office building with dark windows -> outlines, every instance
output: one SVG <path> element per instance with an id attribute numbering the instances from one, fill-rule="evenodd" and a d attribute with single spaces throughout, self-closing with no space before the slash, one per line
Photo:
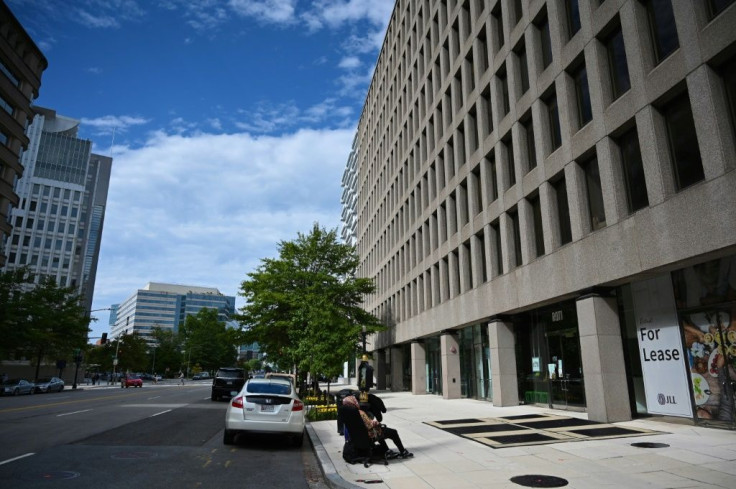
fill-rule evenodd
<path id="1" fill-rule="evenodd" d="M 8 255 L 4 270 L 10 270 L 27 267 L 37 283 L 50 276 L 61 286 L 73 288 L 79 292 L 87 309 L 91 310 L 112 164 L 112 158 L 91 153 L 91 141 L 78 138 L 80 121 L 63 116 L 50 109 L 34 107 L 36 114 L 26 132 L 29 142 L 28 149 L 23 153 L 21 161 L 25 169 L 23 177 L 17 181 L 15 189 L 20 199 L 9 215 L 13 228 L 6 246 Z"/>
<path id="2" fill-rule="evenodd" d="M 23 167 L 20 161 L 21 154 L 28 148 L 29 140 L 25 132 L 28 123 L 33 117 L 32 102 L 38 97 L 42 74 L 48 65 L 47 60 L 4 2 L 0 2 L 0 109 L 0 177 L 0 268 L 4 265 L 7 258 L 7 241 L 12 228 L 12 221 L 9 217 L 11 209 L 19 204 L 19 198 L 14 189 L 15 182 L 23 175 Z"/>
<path id="3" fill-rule="evenodd" d="M 151 334 L 155 328 L 177 332 L 180 325 L 184 324 L 188 315 L 196 315 L 201 309 L 208 308 L 218 310 L 218 321 L 228 322 L 235 313 L 235 297 L 223 295 L 217 288 L 150 282 L 144 287 L 138 290 L 122 303 L 111 306 L 110 339 L 117 338 L 126 334 L 136 334 L 147 339 L 151 343 L 155 342 Z"/>
<path id="4" fill-rule="evenodd" d="M 355 242 L 361 261 L 358 275 L 375 279 L 377 293 L 365 298 L 364 307 L 381 319 L 387 328 L 368 339 L 379 387 L 447 398 L 477 398 L 501 406 L 529 404 L 586 412 L 590 420 L 610 422 L 651 415 L 678 416 L 699 423 L 735 428 L 734 396 L 736 370 L 736 3 L 732 0 L 398 0 L 392 15 L 364 106 L 344 178 L 345 233 Z"/>

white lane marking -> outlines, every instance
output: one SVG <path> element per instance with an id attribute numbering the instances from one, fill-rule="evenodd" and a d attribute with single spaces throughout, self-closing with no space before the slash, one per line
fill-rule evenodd
<path id="1" fill-rule="evenodd" d="M 156 396 L 152 397 L 149 397 L 148 400 L 156 399 L 161 397 L 163 396 Z"/>
<path id="2" fill-rule="evenodd" d="M 9 459 L 5 460 L 0 462 L 0 465 L 6 464 L 20 459 L 25 458 L 36 454 L 34 453 L 29 453 Z"/>
<path id="3" fill-rule="evenodd" d="M 163 411 L 152 415 L 148 417 L 153 417 L 167 413 L 173 411 L 170 409 Z"/>
<path id="4" fill-rule="evenodd" d="M 66 413 L 58 414 L 57 417 L 65 416 L 70 415 L 87 412 L 93 410 L 91 409 L 85 409 L 87 410 L 83 410 Z"/>

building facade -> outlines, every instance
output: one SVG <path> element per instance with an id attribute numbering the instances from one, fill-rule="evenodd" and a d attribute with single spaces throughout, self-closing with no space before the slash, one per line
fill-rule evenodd
<path id="1" fill-rule="evenodd" d="M 29 141 L 25 131 L 28 123 L 33 117 L 31 103 L 38 97 L 42 74 L 48 65 L 47 60 L 6 5 L 4 1 L 0 1 L 0 109 L 0 176 L 0 268 L 4 265 L 7 257 L 6 243 L 12 228 L 12 222 L 9 217 L 11 208 L 18 205 L 19 198 L 14 189 L 15 182 L 23 175 L 23 167 L 20 161 L 20 156 L 28 147 Z"/>
<path id="2" fill-rule="evenodd" d="M 343 214 L 356 216 L 353 235 L 361 261 L 358 275 L 374 278 L 378 292 L 365 299 L 364 307 L 382 320 L 387 329 L 369 338 L 379 387 L 454 398 L 473 397 L 505 406 L 527 403 L 587 412 L 590 420 L 618 421 L 644 415 L 670 415 L 733 428 L 736 351 L 736 48 L 736 5 L 734 1 L 570 0 L 398 0 L 391 17 L 346 170 L 356 178 L 354 206 Z"/>
<path id="3" fill-rule="evenodd" d="M 153 330 L 158 327 L 162 329 L 177 332 L 180 325 L 184 324 L 187 315 L 196 315 L 201 309 L 209 308 L 218 310 L 218 319 L 226 323 L 235 312 L 235 297 L 223 295 L 217 288 L 192 286 L 150 282 L 143 288 L 138 290 L 122 303 L 111 306 L 110 325 L 110 338 L 117 338 L 122 335 L 135 333 L 151 341 Z"/>
<path id="4" fill-rule="evenodd" d="M 80 121 L 59 115 L 49 109 L 34 107 L 36 114 L 27 130 L 29 146 L 20 159 L 25 169 L 24 176 L 17 181 L 15 189 L 19 197 L 18 205 L 9 213 L 13 229 L 6 245 L 8 258 L 4 268 L 9 270 L 27 266 L 34 275 L 36 283 L 47 277 L 53 277 L 60 286 L 73 287 L 82 295 L 87 310 L 91 309 L 111 171 L 112 159 L 91 153 L 91 141 L 77 138 Z"/>

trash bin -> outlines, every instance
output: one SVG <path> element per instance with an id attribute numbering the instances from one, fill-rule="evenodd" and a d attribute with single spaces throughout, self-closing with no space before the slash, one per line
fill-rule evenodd
<path id="1" fill-rule="evenodd" d="M 359 391 L 354 390 L 350 389 L 342 389 L 336 394 L 337 418 L 337 433 L 343 436 L 343 424 L 341 414 L 342 403 L 345 398 L 351 395 L 358 395 Z"/>

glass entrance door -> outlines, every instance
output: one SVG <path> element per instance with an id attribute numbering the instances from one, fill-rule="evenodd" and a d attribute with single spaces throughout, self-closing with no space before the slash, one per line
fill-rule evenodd
<path id="1" fill-rule="evenodd" d="M 549 386 L 549 407 L 553 407 L 558 409 L 577 408 L 585 407 L 579 335 L 577 327 L 556 329 L 553 325 L 549 325 L 546 334 L 547 338 L 549 374 L 548 378 Z"/>

